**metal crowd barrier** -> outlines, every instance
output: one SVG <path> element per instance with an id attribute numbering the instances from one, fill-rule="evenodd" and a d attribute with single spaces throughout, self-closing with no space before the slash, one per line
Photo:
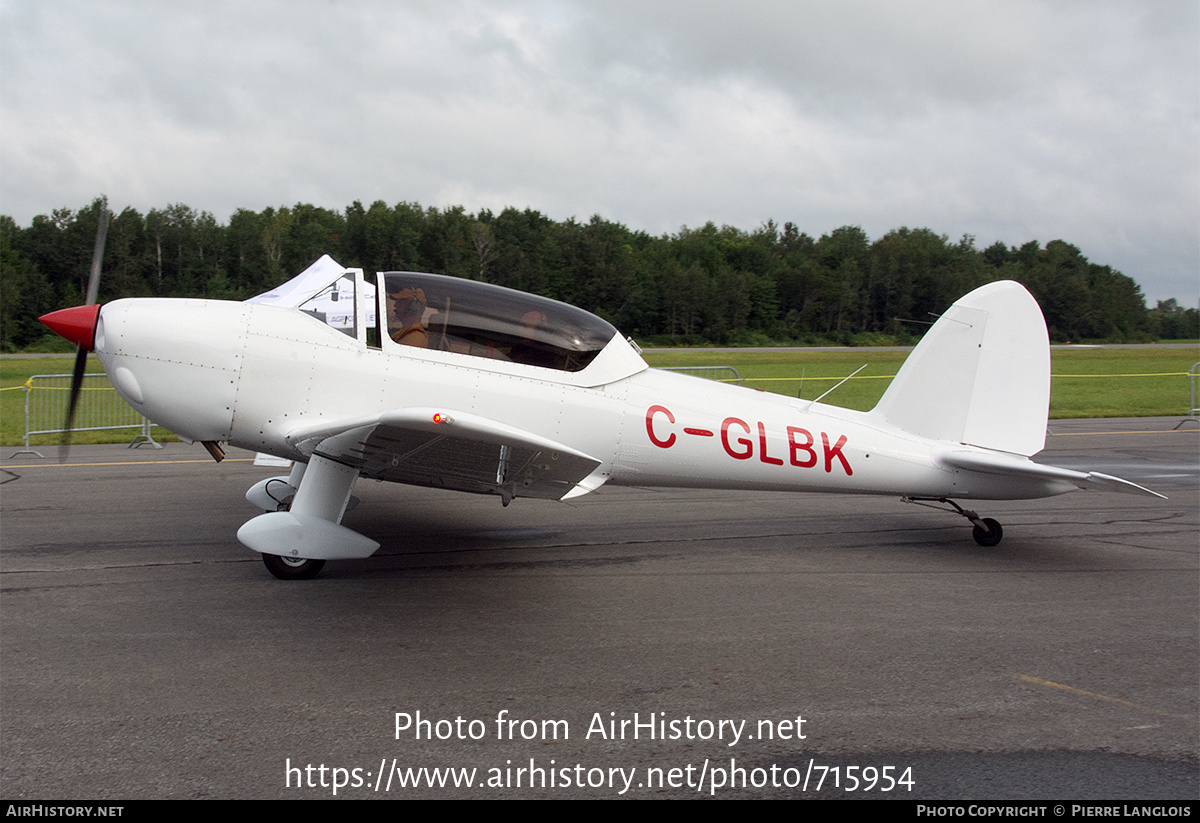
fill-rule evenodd
<path id="1" fill-rule="evenodd" d="M 1196 362 L 1189 370 L 1190 386 L 1190 391 L 1189 416 L 1200 416 L 1200 405 L 1197 401 L 1197 384 L 1200 379 L 1200 362 Z"/>
<path id="2" fill-rule="evenodd" d="M 727 366 L 684 366 L 682 367 L 660 367 L 660 370 L 678 372 L 713 380 L 743 385 L 743 379 L 736 368 Z"/>
<path id="3" fill-rule="evenodd" d="M 76 409 L 73 427 L 73 431 L 87 431 L 121 429 L 139 429 L 138 433 L 127 446 L 131 448 L 147 444 L 156 448 L 163 448 L 151 436 L 151 422 L 128 405 L 115 391 L 104 374 L 85 374 Z M 42 457 L 41 453 L 30 447 L 30 436 L 63 433 L 69 403 L 72 375 L 32 375 L 23 386 L 25 393 L 25 428 L 23 448 L 12 455 L 31 454 Z"/>

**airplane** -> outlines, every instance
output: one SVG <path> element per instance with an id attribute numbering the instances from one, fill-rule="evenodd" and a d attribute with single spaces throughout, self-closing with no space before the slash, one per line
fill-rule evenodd
<path id="1" fill-rule="evenodd" d="M 49 328 L 99 358 L 114 387 L 131 406 L 186 441 L 201 443 L 218 462 L 227 444 L 295 461 L 289 474 L 264 479 L 246 491 L 246 500 L 265 511 L 242 525 L 236 536 L 280 579 L 312 579 L 329 560 L 369 557 L 380 543 L 341 524 L 359 477 L 499 496 L 504 506 L 519 497 L 566 500 L 612 485 L 891 495 L 966 517 L 980 546 L 998 545 L 1004 529 L 957 501 L 1041 498 L 1083 488 L 1163 496 L 1121 478 L 1040 464 L 1029 459 L 1045 446 L 1050 388 L 1050 356 L 1046 323 L 1035 299 L 1016 281 L 987 283 L 958 300 L 928 329 L 872 411 L 862 412 L 648 367 L 635 344 L 602 318 L 568 304 L 482 282 L 429 273 L 382 272 L 371 286 L 360 268 L 345 268 L 325 255 L 288 285 L 246 302 L 193 299 L 135 298 L 58 310 L 40 318 Z"/>

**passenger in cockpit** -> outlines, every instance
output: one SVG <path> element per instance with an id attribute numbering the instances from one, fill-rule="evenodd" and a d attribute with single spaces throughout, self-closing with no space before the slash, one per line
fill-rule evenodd
<path id="1" fill-rule="evenodd" d="M 398 344 L 422 348 L 428 347 L 428 336 L 425 329 L 424 316 L 427 307 L 424 291 L 420 288 L 409 288 L 387 295 L 392 301 L 392 319 L 389 325 L 391 337 Z"/>
<path id="2" fill-rule="evenodd" d="M 520 340 L 512 348 L 511 357 L 513 361 L 537 366 L 561 368 L 562 357 L 539 341 L 541 333 L 548 321 L 545 314 L 537 310 L 531 310 L 524 313 L 521 319 L 519 328 Z"/>

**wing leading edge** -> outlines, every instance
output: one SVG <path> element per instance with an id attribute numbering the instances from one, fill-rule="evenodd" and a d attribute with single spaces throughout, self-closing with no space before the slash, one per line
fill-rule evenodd
<path id="1" fill-rule="evenodd" d="M 506 505 L 515 496 L 558 500 L 598 489 L 608 477 L 598 472 L 601 461 L 567 446 L 532 433 L 473 414 L 432 408 L 404 408 L 384 413 L 376 418 L 299 429 L 289 434 L 288 441 L 303 454 L 320 456 L 356 469 L 362 476 L 395 482 L 501 496 Z"/>

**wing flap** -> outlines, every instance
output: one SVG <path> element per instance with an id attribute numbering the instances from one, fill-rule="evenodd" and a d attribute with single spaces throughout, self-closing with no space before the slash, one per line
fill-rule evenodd
<path id="1" fill-rule="evenodd" d="M 303 453 L 320 455 L 357 469 L 363 476 L 394 482 L 500 495 L 506 500 L 516 497 L 559 499 L 573 492 L 602 465 L 599 460 L 555 441 L 473 414 L 429 408 L 407 408 L 387 412 L 370 421 L 355 421 L 296 430 L 287 439 Z"/>

